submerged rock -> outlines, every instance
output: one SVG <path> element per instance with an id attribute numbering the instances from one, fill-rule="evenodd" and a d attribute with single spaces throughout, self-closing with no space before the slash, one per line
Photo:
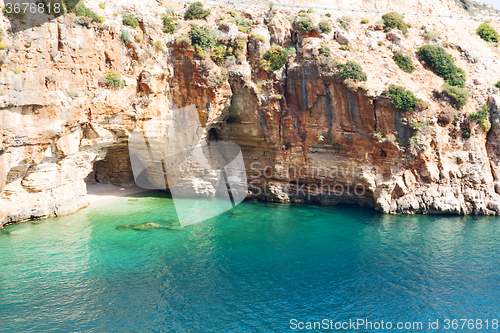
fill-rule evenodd
<path id="1" fill-rule="evenodd" d="M 161 225 L 156 223 L 150 222 L 142 224 L 131 224 L 121 225 L 117 227 L 118 230 L 131 229 L 138 231 L 147 231 L 160 228 L 162 227 Z"/>
<path id="2" fill-rule="evenodd" d="M 150 222 L 148 223 L 143 224 L 139 225 L 136 225 L 132 227 L 133 230 L 142 231 L 147 231 L 160 228 L 161 227 L 159 224 Z"/>

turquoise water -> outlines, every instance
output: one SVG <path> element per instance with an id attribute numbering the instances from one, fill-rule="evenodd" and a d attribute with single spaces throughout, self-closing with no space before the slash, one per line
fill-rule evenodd
<path id="1" fill-rule="evenodd" d="M 141 195 L 135 202 L 126 197 L 109 204 L 83 210 L 71 216 L 46 220 L 38 224 L 28 223 L 9 227 L 0 233 L 0 332 L 291 332 L 290 320 L 311 321 L 326 319 L 340 321 L 359 318 L 397 322 L 439 320 L 458 318 L 490 319 L 500 318 L 500 218 L 422 216 L 384 216 L 356 207 L 297 206 L 247 202 L 220 216 L 179 230 L 175 225 L 176 216 L 171 199 L 161 195 L 155 196 Z M 156 222 L 163 228 L 146 231 L 118 228 L 121 224 Z"/>

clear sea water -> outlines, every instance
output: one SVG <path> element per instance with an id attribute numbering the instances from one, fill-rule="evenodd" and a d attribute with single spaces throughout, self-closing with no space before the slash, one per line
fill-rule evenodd
<path id="1" fill-rule="evenodd" d="M 176 216 L 172 201 L 164 195 L 142 194 L 135 199 L 121 198 L 115 202 L 86 209 L 70 216 L 11 226 L 0 232 L 0 332 L 292 332 L 290 320 L 306 321 L 364 319 L 374 321 L 397 322 L 439 320 L 441 324 L 447 318 L 500 319 L 500 218 L 489 217 L 421 216 L 385 216 L 354 206 L 327 207 L 246 202 L 220 216 L 181 229 L 175 226 Z M 156 222 L 164 227 L 148 231 L 118 228 L 121 224 Z"/>

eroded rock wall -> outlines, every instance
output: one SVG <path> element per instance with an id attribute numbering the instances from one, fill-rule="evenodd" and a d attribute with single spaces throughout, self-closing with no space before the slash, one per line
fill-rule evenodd
<path id="1" fill-rule="evenodd" d="M 279 12 L 266 24 L 266 12 L 257 13 L 252 30 L 263 38 L 259 41 L 224 20 L 218 41 L 227 48 L 237 49 L 236 56 L 220 65 L 215 64 L 208 55 L 200 56 L 183 35 L 189 31 L 188 22 L 181 22 L 173 36 L 163 34 L 161 20 L 151 8 L 142 11 L 141 25 L 135 29 L 121 26 L 120 16 L 102 24 L 80 25 L 72 14 L 4 38 L 9 47 L 1 51 L 0 86 L 0 225 L 55 215 L 69 214 L 87 205 L 86 183 L 108 182 L 121 186 L 134 184 L 128 153 L 128 140 L 133 131 L 151 128 L 151 121 L 168 115 L 175 109 L 195 104 L 208 141 L 232 141 L 242 148 L 250 189 L 249 196 L 279 202 L 354 203 L 371 206 L 385 213 L 411 213 L 496 214 L 500 213 L 498 144 L 499 140 L 498 95 L 481 83 L 468 85 L 475 97 L 452 123 L 441 123 L 437 118 L 446 102 L 433 97 L 433 89 L 443 82 L 414 59 L 418 70 L 411 77 L 389 63 L 392 50 L 403 50 L 402 44 L 392 44 L 373 26 L 357 24 L 351 31 L 349 51 L 337 51 L 340 45 L 333 34 L 298 35 L 284 13 Z M 410 114 L 396 110 L 381 92 L 390 80 L 406 85 L 429 103 L 429 108 Z M 468 73 L 497 70 L 495 49 L 481 44 L 484 59 L 471 61 L 457 43 L 450 52 Z M 260 58 L 273 43 L 298 50 L 281 70 L 269 74 L 261 68 Z M 361 61 L 368 73 L 366 85 L 342 79 L 332 62 L 349 60 Z M 470 121 L 466 114 L 488 99 L 492 107 L 492 129 L 489 134 Z M 124 88 L 112 89 L 104 84 L 103 78 L 112 69 L 121 72 Z M 219 8 L 208 21 L 194 21 L 197 25 L 220 26 L 224 9 Z M 323 43 L 334 50 L 326 60 L 318 55 L 318 49 Z M 421 45 L 423 37 L 417 28 L 413 28 L 408 39 Z M 369 38 L 379 38 L 389 45 L 374 50 Z M 410 118 L 423 124 L 417 136 L 409 122 Z M 134 41 L 124 42 L 120 32 L 126 28 Z M 162 133 L 161 124 L 157 124 L 156 133 Z M 470 133 L 470 139 L 462 138 L 464 132 Z M 475 33 L 471 25 L 465 31 Z"/>

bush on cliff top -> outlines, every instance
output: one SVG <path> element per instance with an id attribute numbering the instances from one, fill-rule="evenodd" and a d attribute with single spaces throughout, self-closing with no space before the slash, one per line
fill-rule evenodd
<path id="1" fill-rule="evenodd" d="M 465 72 L 454 64 L 453 58 L 442 47 L 433 45 L 423 45 L 418 52 L 418 58 L 431 68 L 435 74 L 443 78 L 449 85 L 463 88 L 465 84 Z"/>
<path id="2" fill-rule="evenodd" d="M 385 91 L 381 94 L 391 97 L 392 100 L 391 103 L 395 108 L 405 112 L 412 111 L 414 110 L 416 105 L 419 100 L 411 91 L 403 89 L 405 87 L 394 85 L 390 85 L 388 90 Z"/>
<path id="3" fill-rule="evenodd" d="M 270 48 L 263 56 L 260 61 L 260 65 L 265 71 L 270 72 L 278 70 L 282 68 L 288 61 L 288 52 L 279 45 L 274 44 Z"/>
<path id="4" fill-rule="evenodd" d="M 345 64 L 339 64 L 338 67 L 340 73 L 343 78 L 348 79 L 355 79 L 361 81 L 365 81 L 367 80 L 367 76 L 363 71 L 362 67 L 360 65 L 353 61 L 347 61 L 347 63 Z"/>
<path id="5" fill-rule="evenodd" d="M 404 71 L 411 74 L 415 69 L 415 68 L 410 57 L 401 53 L 402 52 L 396 52 L 393 56 L 393 58 L 396 64 Z"/>
<path id="6" fill-rule="evenodd" d="M 189 20 L 198 19 L 205 19 L 210 15 L 211 11 L 210 9 L 204 9 L 204 5 L 200 2 L 193 2 L 189 7 L 185 15 L 185 19 Z"/>
<path id="7" fill-rule="evenodd" d="M 497 43 L 499 40 L 499 36 L 497 31 L 486 22 L 483 22 L 478 28 L 476 32 L 481 38 L 487 42 L 493 43 Z"/>
<path id="8" fill-rule="evenodd" d="M 409 25 L 408 24 L 404 22 L 403 17 L 402 15 L 396 12 L 392 12 L 383 15 L 382 18 L 384 22 L 384 30 L 387 32 L 393 29 L 393 28 L 397 28 L 398 29 L 405 34 L 409 32 L 408 31 Z"/>

